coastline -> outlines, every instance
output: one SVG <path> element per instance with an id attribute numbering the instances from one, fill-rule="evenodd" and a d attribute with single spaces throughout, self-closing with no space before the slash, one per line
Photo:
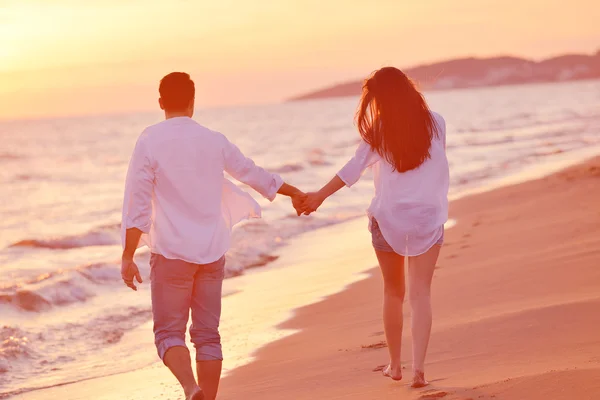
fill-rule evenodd
<path id="1" fill-rule="evenodd" d="M 600 364 L 600 344 L 593 333 L 600 327 L 600 319 L 593 314 L 600 304 L 600 273 L 597 268 L 600 258 L 600 213 L 593 213 L 596 199 L 600 198 L 600 157 L 547 177 L 462 198 L 451 203 L 451 217 L 459 222 L 448 232 L 434 283 L 434 328 L 428 361 L 428 377 L 434 385 L 421 391 L 412 391 L 404 384 L 383 380 L 376 369 L 387 361 L 380 317 L 381 284 L 377 269 L 371 269 L 367 279 L 362 279 L 361 271 L 375 265 L 364 221 L 353 221 L 320 231 L 294 241 L 291 258 L 299 265 L 297 280 L 302 275 L 303 261 L 321 269 L 323 260 L 337 258 L 327 264 L 336 266 L 335 272 L 353 274 L 348 280 L 351 286 L 318 302 L 295 310 L 292 317 L 277 327 L 286 334 L 257 351 L 251 363 L 243 365 L 223 380 L 220 398 L 300 399 L 309 398 L 391 398 L 404 393 L 407 398 L 521 398 L 536 399 L 565 387 L 570 389 L 555 399 L 586 398 L 600 392 Z M 178 386 L 162 365 L 155 364 L 146 369 L 23 394 L 12 398 L 115 399 L 179 398 Z M 410 339 L 407 319 L 403 360 L 410 366 Z M 321 255 L 320 260 L 307 262 L 306 248 Z M 276 268 L 282 278 L 289 273 L 287 267 Z M 578 274 L 569 273 L 568 264 L 579 267 Z M 331 273 L 326 271 L 321 280 L 331 278 Z M 317 285 L 320 281 L 312 278 L 307 281 Z M 328 253 L 332 244 L 338 247 Z"/>

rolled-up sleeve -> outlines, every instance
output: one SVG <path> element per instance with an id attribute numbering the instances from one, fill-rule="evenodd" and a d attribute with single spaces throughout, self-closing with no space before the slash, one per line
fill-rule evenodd
<path id="1" fill-rule="evenodd" d="M 145 233 L 149 233 L 152 222 L 152 196 L 154 184 L 154 172 L 149 152 L 142 135 L 137 142 L 132 155 L 129 166 L 126 179 L 122 219 L 122 229 L 138 228 Z"/>
<path id="2" fill-rule="evenodd" d="M 337 174 L 340 179 L 349 187 L 355 184 L 360 178 L 366 169 L 375 163 L 380 159 L 379 155 L 371 149 L 370 145 L 363 141 L 361 141 L 354 155 L 347 163 Z"/>
<path id="3" fill-rule="evenodd" d="M 226 140 L 224 151 L 225 171 L 234 178 L 248 185 L 270 201 L 274 200 L 278 191 L 285 181 L 278 175 L 271 173 L 256 165 L 251 159 L 244 156 L 237 146 Z"/>

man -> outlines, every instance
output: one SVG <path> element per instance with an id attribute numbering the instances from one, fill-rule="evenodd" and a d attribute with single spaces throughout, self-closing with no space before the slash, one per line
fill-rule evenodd
<path id="1" fill-rule="evenodd" d="M 192 119 L 194 109 L 195 85 L 188 74 L 177 72 L 164 76 L 159 85 L 159 104 L 165 115 L 165 120 L 144 130 L 137 142 L 130 162 L 126 183 L 122 225 L 124 249 L 122 257 L 122 278 L 127 286 L 136 291 L 134 277 L 141 284 L 142 279 L 133 258 L 141 239 L 151 248 L 151 291 L 155 340 L 159 356 L 181 384 L 187 400 L 212 400 L 216 398 L 220 379 L 223 358 L 218 328 L 220 319 L 222 287 L 225 260 L 224 255 L 229 250 L 231 227 L 242 219 L 260 215 L 260 207 L 251 197 L 224 178 L 224 171 L 248 185 L 273 202 L 277 193 L 291 197 L 293 205 L 298 209 L 305 197 L 299 190 L 287 184 L 276 174 L 272 174 L 257 166 L 223 135 L 205 128 Z M 190 310 L 192 315 L 190 335 L 196 351 L 197 384 L 194 378 L 190 355 L 185 342 L 185 336 Z"/>

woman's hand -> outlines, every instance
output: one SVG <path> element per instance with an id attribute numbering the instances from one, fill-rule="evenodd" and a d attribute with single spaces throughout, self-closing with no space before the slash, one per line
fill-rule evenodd
<path id="1" fill-rule="evenodd" d="M 303 211 L 304 215 L 309 215 L 317 210 L 321 205 L 326 198 L 319 192 L 313 192 L 307 194 L 303 206 Z"/>
<path id="2" fill-rule="evenodd" d="M 298 216 L 302 215 L 304 211 L 304 201 L 306 197 L 306 194 L 297 188 L 284 182 L 280 188 L 277 193 L 291 198 L 293 207 L 294 207 Z"/>
<path id="3" fill-rule="evenodd" d="M 290 194 L 291 201 L 292 199 L 292 204 L 298 216 L 302 215 L 304 213 L 305 209 L 304 207 L 307 196 L 304 192 L 303 192 L 299 190 L 298 191 L 291 195 Z"/>
<path id="4" fill-rule="evenodd" d="M 306 197 L 303 203 L 299 208 L 295 206 L 297 212 L 301 211 L 302 214 L 306 215 L 310 215 L 311 213 L 316 211 L 327 198 L 345 186 L 345 184 L 340 177 L 336 175 L 333 179 L 320 190 L 316 192 L 309 193 L 305 195 Z"/>

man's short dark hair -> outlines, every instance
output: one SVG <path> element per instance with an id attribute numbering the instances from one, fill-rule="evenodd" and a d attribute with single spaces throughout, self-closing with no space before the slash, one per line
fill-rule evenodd
<path id="1" fill-rule="evenodd" d="M 181 72 L 174 72 L 167 75 L 160 80 L 159 91 L 163 106 L 166 111 L 183 111 L 187 109 L 195 97 L 195 87 L 194 83 L 191 79 L 189 74 Z"/>

